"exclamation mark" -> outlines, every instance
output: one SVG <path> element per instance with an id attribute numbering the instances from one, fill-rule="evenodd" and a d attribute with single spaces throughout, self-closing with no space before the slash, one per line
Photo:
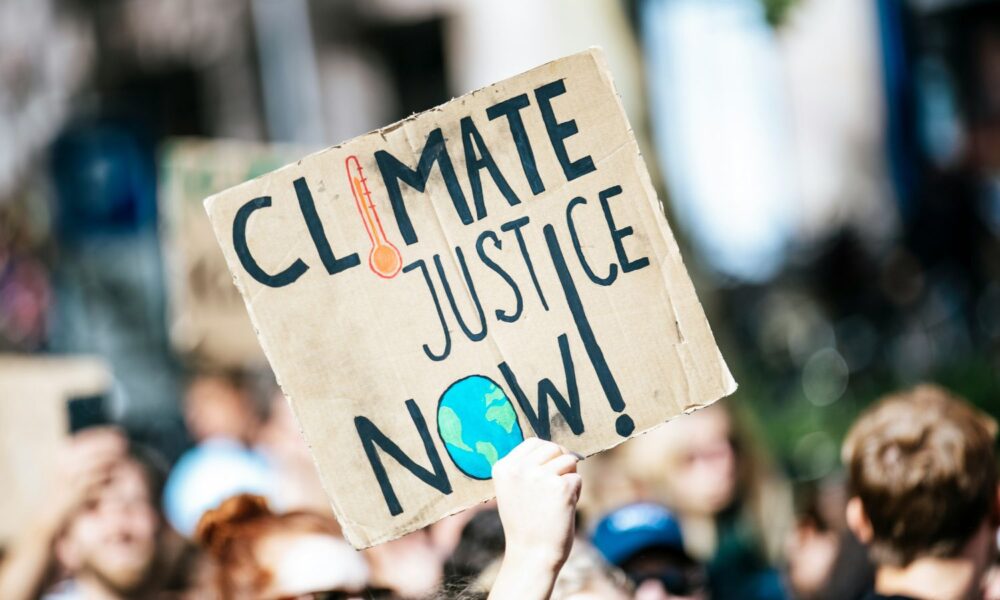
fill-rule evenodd
<path id="1" fill-rule="evenodd" d="M 621 414 L 617 417 L 615 425 L 617 433 L 623 437 L 627 437 L 634 431 L 635 425 L 631 417 L 624 413 L 626 406 L 618 386 L 590 325 L 576 287 L 569 272 L 553 227 L 550 223 L 542 228 L 554 267 L 558 275 L 565 297 L 584 347 L 597 375 L 612 410 Z"/>

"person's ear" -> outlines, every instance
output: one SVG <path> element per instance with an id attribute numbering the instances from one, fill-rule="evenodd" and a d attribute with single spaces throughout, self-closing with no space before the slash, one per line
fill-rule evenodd
<path id="1" fill-rule="evenodd" d="M 855 496 L 848 501 L 846 508 L 846 520 L 848 527 L 858 540 L 863 544 L 869 544 L 873 538 L 873 529 L 870 521 L 864 509 L 863 503 L 859 497 Z"/>

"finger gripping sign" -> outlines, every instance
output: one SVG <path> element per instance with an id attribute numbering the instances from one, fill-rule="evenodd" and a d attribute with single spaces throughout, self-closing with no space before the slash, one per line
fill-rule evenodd
<path id="1" fill-rule="evenodd" d="M 605 450 L 672 418 L 730 394 L 736 386 L 720 354 L 653 189 L 601 53 L 595 48 L 548 64 L 306 158 L 209 198 L 205 206 L 264 350 L 299 421 L 346 537 L 358 548 L 395 538 L 493 496 L 492 466 L 528 436 L 552 440 L 586 456 Z"/>

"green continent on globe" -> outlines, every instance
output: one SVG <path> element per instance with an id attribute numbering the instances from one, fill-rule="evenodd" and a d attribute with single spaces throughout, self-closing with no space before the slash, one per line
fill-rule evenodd
<path id="1" fill-rule="evenodd" d="M 476 452 L 483 456 L 487 460 L 491 467 L 497 462 L 499 458 L 497 449 L 495 447 L 491 442 L 480 441 L 476 443 Z"/>
<path id="2" fill-rule="evenodd" d="M 495 402 L 499 401 L 503 402 L 507 402 L 508 400 L 503 390 L 492 384 L 490 391 L 483 396 L 484 399 L 487 406 L 489 406 Z"/>
<path id="3" fill-rule="evenodd" d="M 501 426 L 508 434 L 512 432 L 513 427 L 516 421 L 516 415 L 510 403 L 506 402 L 499 405 L 491 406 L 486 410 L 485 417 L 487 421 L 493 422 Z"/>
<path id="4" fill-rule="evenodd" d="M 460 449 L 471 452 L 472 450 L 464 441 L 462 437 L 462 424 L 460 419 L 454 410 L 446 406 L 442 406 L 439 410 L 439 430 L 443 440 L 448 444 L 452 445 Z"/>

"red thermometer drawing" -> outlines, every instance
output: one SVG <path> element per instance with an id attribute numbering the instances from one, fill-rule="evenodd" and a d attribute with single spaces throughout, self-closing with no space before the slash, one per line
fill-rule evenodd
<path id="1" fill-rule="evenodd" d="M 399 272 L 402 265 L 402 259 L 399 251 L 387 238 L 376 210 L 371 198 L 371 194 L 361 166 L 356 156 L 352 155 L 345 160 L 348 177 L 356 204 L 372 246 L 369 256 L 369 266 L 374 273 L 384 278 L 392 278 Z"/>

